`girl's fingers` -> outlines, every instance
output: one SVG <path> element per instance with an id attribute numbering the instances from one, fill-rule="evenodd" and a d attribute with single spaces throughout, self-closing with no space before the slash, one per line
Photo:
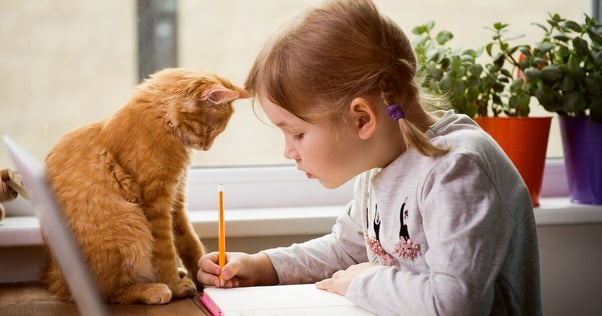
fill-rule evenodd
<path id="1" fill-rule="evenodd" d="M 197 273 L 197 280 L 201 283 L 206 285 L 210 285 L 219 286 L 220 282 L 219 278 L 220 272 L 220 267 L 216 263 L 218 259 L 218 255 L 215 251 L 202 256 L 198 262 L 199 269 Z"/>
<path id="2" fill-rule="evenodd" d="M 218 261 L 218 252 L 212 252 L 201 257 L 198 262 L 199 269 L 197 273 L 197 280 L 203 284 L 208 285 L 212 285 L 217 287 L 221 286 L 220 274 L 224 282 L 223 287 L 237 287 L 241 284 L 236 276 L 240 269 L 241 265 L 236 255 L 227 254 L 227 263 L 222 270 L 217 263 Z"/>
<path id="3" fill-rule="evenodd" d="M 216 252 L 212 252 L 201 257 L 198 262 L 198 265 L 200 269 L 208 273 L 219 275 L 220 271 L 220 269 L 219 265 L 217 265 L 218 256 Z"/>
<path id="4" fill-rule="evenodd" d="M 206 285 L 219 286 L 220 282 L 219 277 L 213 274 L 209 274 L 201 270 L 198 270 L 197 275 L 197 280 L 202 284 Z"/>

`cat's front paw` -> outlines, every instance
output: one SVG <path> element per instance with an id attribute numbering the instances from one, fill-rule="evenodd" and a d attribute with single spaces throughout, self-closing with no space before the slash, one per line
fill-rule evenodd
<path id="1" fill-rule="evenodd" d="M 170 302 L 172 298 L 172 293 L 168 286 L 164 284 L 154 283 L 156 284 L 150 284 L 145 287 L 141 289 L 141 293 L 139 293 L 142 301 L 145 304 L 165 304 Z"/>
<path id="2" fill-rule="evenodd" d="M 196 294 L 196 287 L 194 283 L 190 278 L 186 277 L 182 278 L 176 283 L 170 286 L 174 298 L 179 298 L 190 297 Z"/>

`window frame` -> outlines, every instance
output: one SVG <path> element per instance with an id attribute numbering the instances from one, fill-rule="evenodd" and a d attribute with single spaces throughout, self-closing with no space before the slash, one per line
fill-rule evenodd
<path id="1" fill-rule="evenodd" d="M 322 187 L 317 180 L 306 179 L 303 174 L 292 165 L 283 165 L 279 166 L 267 166 L 210 168 L 194 167 L 189 169 L 187 187 L 187 206 L 190 211 L 217 210 L 217 187 L 220 183 L 224 186 L 225 206 L 232 209 L 257 209 L 289 207 L 325 206 L 346 205 L 353 197 L 353 179 L 336 189 L 327 189 Z M 559 158 L 547 158 L 542 183 L 541 198 L 568 197 L 568 185 L 565 173 L 564 159 Z"/>
<path id="2" fill-rule="evenodd" d="M 303 174 L 292 165 L 280 165 L 276 166 L 228 167 L 193 167 L 188 170 L 187 191 L 187 208 L 192 211 L 213 210 L 217 209 L 217 187 L 220 183 L 224 187 L 225 207 L 232 209 L 249 209 L 289 207 L 344 205 L 352 199 L 353 181 L 349 181 L 337 189 L 327 189 L 322 187 L 317 180 L 306 179 Z"/>

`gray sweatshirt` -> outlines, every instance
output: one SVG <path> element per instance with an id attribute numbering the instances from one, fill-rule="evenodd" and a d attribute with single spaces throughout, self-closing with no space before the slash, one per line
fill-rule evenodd
<path id="1" fill-rule="evenodd" d="M 373 169 L 359 175 L 355 182 L 354 199 L 337 219 L 331 234 L 300 244 L 265 251 L 275 268 L 282 284 L 314 282 L 329 277 L 336 271 L 357 263 L 371 261 L 379 264 L 359 274 L 349 286 L 346 297 L 358 305 L 379 315 L 542 315 L 540 292 L 539 265 L 536 229 L 530 195 L 518 172 L 499 146 L 468 117 L 448 111 L 426 132 L 434 145 L 451 147 L 448 154 L 434 158 L 426 157 L 411 149 L 406 151 L 384 169 Z"/>

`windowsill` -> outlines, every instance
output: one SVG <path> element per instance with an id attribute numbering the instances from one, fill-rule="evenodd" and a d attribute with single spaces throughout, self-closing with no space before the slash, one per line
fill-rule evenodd
<path id="1" fill-rule="evenodd" d="M 324 234 L 330 232 L 337 216 L 344 211 L 344 205 L 339 206 L 310 206 L 283 208 L 246 209 L 231 209 L 226 212 L 226 229 L 228 237 L 260 237 L 271 236 Z M 535 217 L 537 226 L 593 224 L 602 224 L 602 205 L 585 205 L 572 203 L 566 198 L 542 198 L 540 207 L 535 208 Z M 41 245 L 42 241 L 38 221 L 35 216 L 15 216 L 5 218 L 0 224 L 0 247 L 27 246 Z M 205 239 L 217 237 L 217 211 L 191 211 L 188 216 L 200 237 Z"/>

